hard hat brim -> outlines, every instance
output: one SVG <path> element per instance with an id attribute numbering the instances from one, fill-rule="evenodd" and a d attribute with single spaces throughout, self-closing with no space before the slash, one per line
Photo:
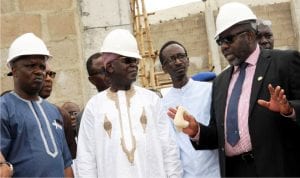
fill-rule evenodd
<path id="1" fill-rule="evenodd" d="M 114 51 L 110 50 L 112 51 L 108 50 L 104 50 L 100 52 L 103 53 L 110 53 L 117 54 L 123 56 L 135 58 L 139 59 L 143 59 L 142 58 L 139 54 L 131 52 L 125 51 L 117 51 L 119 52 Z"/>
<path id="2" fill-rule="evenodd" d="M 52 59 L 52 55 L 48 54 L 29 54 L 27 55 L 28 54 L 22 55 L 15 56 L 11 59 L 6 60 L 9 62 L 7 62 L 7 66 L 10 70 L 11 68 L 10 63 L 14 62 L 14 61 L 22 56 L 38 55 L 41 55 L 47 57 L 46 60 L 46 61 Z"/>

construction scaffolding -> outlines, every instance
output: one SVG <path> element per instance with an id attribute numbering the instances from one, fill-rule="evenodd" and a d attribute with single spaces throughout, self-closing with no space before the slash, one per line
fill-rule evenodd
<path id="1" fill-rule="evenodd" d="M 155 71 L 155 62 L 158 55 L 158 51 L 153 49 L 153 45 L 148 18 L 149 15 L 153 15 L 155 13 L 148 14 L 146 10 L 144 0 L 130 0 L 130 8 L 131 12 L 132 22 L 133 33 L 137 40 L 138 45 L 142 58 L 139 65 L 139 81 L 143 87 L 153 89 L 158 89 L 171 86 L 171 80 L 168 75 L 161 71 Z"/>

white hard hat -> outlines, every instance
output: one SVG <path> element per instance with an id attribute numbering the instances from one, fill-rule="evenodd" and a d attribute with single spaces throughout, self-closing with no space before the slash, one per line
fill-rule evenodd
<path id="1" fill-rule="evenodd" d="M 100 51 L 102 53 L 112 53 L 128 57 L 132 57 L 134 58 L 141 59 L 138 48 L 136 39 L 135 38 L 128 30 L 122 29 L 117 29 L 112 31 L 104 38 L 103 44 Z"/>
<path id="2" fill-rule="evenodd" d="M 240 22 L 246 21 L 249 20 L 256 20 L 257 18 L 256 16 L 249 7 L 241 3 L 235 2 L 230 2 L 221 6 L 218 14 L 216 20 L 216 31 L 215 38 L 217 38 L 220 34 L 234 25 Z"/>
<path id="3" fill-rule="evenodd" d="M 7 65 L 10 69 L 10 62 L 19 57 L 25 55 L 44 55 L 48 57 L 52 57 L 49 52 L 44 42 L 39 38 L 32 33 L 25 33 L 14 40 L 9 49 L 7 63 Z"/>

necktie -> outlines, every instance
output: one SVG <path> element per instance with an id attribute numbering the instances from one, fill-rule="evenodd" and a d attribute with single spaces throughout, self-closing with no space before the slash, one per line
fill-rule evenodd
<path id="1" fill-rule="evenodd" d="M 241 93 L 243 84 L 245 77 L 245 70 L 247 66 L 247 63 L 241 63 L 239 69 L 240 67 L 240 72 L 238 77 L 235 83 L 230 97 L 228 106 L 227 111 L 226 125 L 227 127 L 226 134 L 227 132 L 227 141 L 231 146 L 235 146 L 239 140 L 240 138 L 238 126 L 238 106 L 239 100 Z"/>

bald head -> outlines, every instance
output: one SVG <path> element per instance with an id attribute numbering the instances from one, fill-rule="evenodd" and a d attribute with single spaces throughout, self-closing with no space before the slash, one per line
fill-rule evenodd
<path id="1" fill-rule="evenodd" d="M 61 107 L 70 113 L 71 113 L 78 112 L 76 113 L 80 112 L 80 108 L 79 107 L 76 103 L 70 102 L 65 102 Z"/>

